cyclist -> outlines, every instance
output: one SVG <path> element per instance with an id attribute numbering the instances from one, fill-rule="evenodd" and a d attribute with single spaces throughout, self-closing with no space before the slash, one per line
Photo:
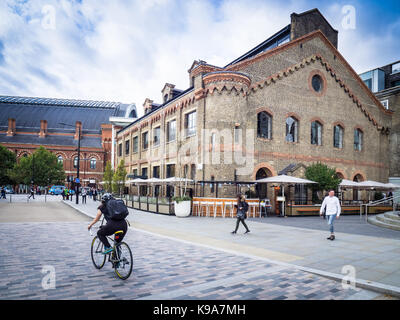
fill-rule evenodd
<path id="1" fill-rule="evenodd" d="M 122 241 L 122 240 L 125 235 L 127 231 L 127 223 L 125 219 L 121 220 L 113 220 L 110 213 L 108 212 L 106 204 L 113 196 L 109 193 L 105 193 L 101 198 L 101 204 L 98 208 L 97 214 L 93 221 L 88 225 L 88 231 L 95 223 L 99 221 L 103 214 L 107 223 L 98 230 L 97 235 L 100 240 L 104 245 L 104 249 L 103 254 L 109 253 L 113 250 L 107 238 L 107 236 L 113 235 L 116 231 L 122 230 L 123 232 L 122 236 L 119 237 L 118 242 Z"/>

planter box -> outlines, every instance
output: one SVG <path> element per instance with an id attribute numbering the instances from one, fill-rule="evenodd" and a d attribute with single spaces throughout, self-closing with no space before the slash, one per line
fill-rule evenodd
<path id="1" fill-rule="evenodd" d="M 178 217 L 187 217 L 190 215 L 191 207 L 191 201 L 182 201 L 178 203 L 175 201 L 174 200 L 175 215 Z"/>

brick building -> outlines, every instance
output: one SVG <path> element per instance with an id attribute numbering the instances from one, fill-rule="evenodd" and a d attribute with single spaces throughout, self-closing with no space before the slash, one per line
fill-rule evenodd
<path id="1" fill-rule="evenodd" d="M 113 125 L 110 120 L 119 121 L 136 118 L 136 106 L 112 102 L 41 98 L 36 98 L 5 96 L 0 96 L 0 143 L 16 154 L 17 159 L 34 152 L 39 146 L 43 146 L 48 150 L 54 153 L 63 164 L 66 175 L 71 180 L 76 178 L 78 161 L 77 152 L 79 130 L 81 130 L 80 153 L 80 179 L 83 186 L 96 186 L 102 179 L 106 161 L 111 160 L 112 138 Z"/>
<path id="2" fill-rule="evenodd" d="M 189 69 L 189 88 L 177 91 L 172 84 L 166 84 L 161 92 L 162 104 L 155 104 L 149 98 L 144 102 L 145 115 L 124 128 L 117 133 L 117 145 L 116 162 L 124 159 L 128 172 L 134 176 L 166 178 L 170 176 L 185 176 L 200 182 L 200 188 L 195 192 L 202 196 L 214 194 L 216 187 L 221 197 L 235 195 L 231 181 L 250 182 L 260 178 L 285 173 L 302 177 L 306 166 L 316 162 L 321 162 L 336 168 L 337 174 L 346 179 L 355 180 L 372 180 L 387 182 L 389 174 L 389 136 L 393 112 L 385 108 L 365 84 L 337 49 L 338 34 L 317 9 L 291 15 L 291 23 L 257 46 L 223 67 L 213 65 L 201 60 L 195 61 Z M 261 185 L 256 191 L 260 197 L 274 198 L 272 189 Z"/>

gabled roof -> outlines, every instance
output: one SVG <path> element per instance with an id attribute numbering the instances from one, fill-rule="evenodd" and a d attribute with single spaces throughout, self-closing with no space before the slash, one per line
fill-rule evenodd
<path id="1" fill-rule="evenodd" d="M 227 67 L 227 70 L 238 71 L 251 64 L 277 54 L 294 46 L 299 45 L 299 43 L 310 40 L 317 37 L 321 39 L 338 59 L 342 62 L 344 66 L 349 72 L 354 79 L 358 82 L 361 87 L 365 92 L 372 100 L 381 112 L 390 115 L 394 112 L 386 109 L 366 85 L 346 60 L 336 48 L 332 44 L 320 30 L 317 30 L 312 32 L 282 45 L 276 48 L 258 54 L 242 61 L 236 63 Z"/>
<path id="2" fill-rule="evenodd" d="M 272 84 L 284 78 L 289 76 L 295 72 L 303 68 L 307 64 L 314 63 L 318 61 L 324 66 L 328 74 L 330 74 L 349 97 L 353 102 L 359 109 L 368 119 L 375 126 L 377 130 L 387 133 L 389 132 L 390 128 L 384 126 L 378 123 L 377 121 L 361 102 L 358 97 L 354 94 L 348 85 L 339 77 L 335 71 L 329 64 L 320 54 L 316 54 L 304 59 L 300 62 L 292 66 L 270 76 L 254 84 L 249 88 L 249 92 L 246 94 L 251 94 L 251 92 L 254 92 Z M 391 115 L 393 112 L 384 109 L 385 113 Z M 375 100 L 379 102 L 379 107 L 384 108 L 378 100 L 374 95 Z"/>
<path id="3" fill-rule="evenodd" d="M 0 132 L 8 129 L 8 118 L 16 119 L 16 123 L 17 131 L 23 131 L 34 132 L 40 130 L 40 120 L 47 120 L 49 131 L 54 130 L 58 132 L 70 132 L 75 129 L 65 126 L 59 124 L 61 123 L 67 123 L 74 126 L 77 120 L 82 122 L 82 129 L 84 133 L 101 133 L 101 124 L 109 123 L 109 117 L 116 116 L 123 116 L 128 105 L 114 102 L 79 100 L 57 99 L 37 98 L 0 96 Z"/>
<path id="4" fill-rule="evenodd" d="M 290 27 L 291 25 L 289 24 L 273 35 L 255 47 L 226 65 L 224 69 L 231 65 L 235 64 L 242 61 L 252 57 L 271 48 L 273 46 L 281 39 L 285 38 L 285 37 L 290 35 Z"/>

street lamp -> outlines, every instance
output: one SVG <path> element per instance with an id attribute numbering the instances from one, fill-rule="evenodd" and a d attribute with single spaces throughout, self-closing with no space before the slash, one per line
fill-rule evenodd
<path id="1" fill-rule="evenodd" d="M 76 185 L 77 183 L 76 192 L 76 204 L 79 204 L 79 188 L 80 182 L 79 178 L 80 162 L 80 148 L 81 132 L 81 128 L 79 125 L 78 130 L 78 146 L 77 150 L 78 154 L 77 167 L 77 172 Z M 72 127 L 76 128 L 75 127 L 75 126 L 68 124 L 63 123 L 59 123 L 59 124 Z"/>

